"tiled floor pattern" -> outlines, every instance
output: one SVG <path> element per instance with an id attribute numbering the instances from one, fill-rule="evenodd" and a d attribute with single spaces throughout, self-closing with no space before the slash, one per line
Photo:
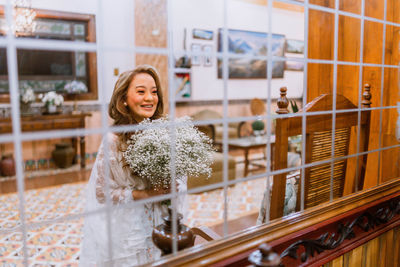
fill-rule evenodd
<path id="1" fill-rule="evenodd" d="M 28 224 L 27 237 L 27 252 L 29 256 L 29 266 L 50 266 L 58 267 L 77 266 L 80 251 L 79 246 L 82 236 L 83 219 L 63 220 L 49 224 L 43 224 L 33 227 L 28 223 L 35 223 L 54 220 L 68 215 L 81 213 L 84 209 L 84 201 L 82 194 L 85 183 L 67 184 L 55 187 L 27 191 L 24 195 L 25 201 L 25 219 Z M 11 230 L 20 225 L 19 210 L 19 202 L 17 194 L 0 195 L 0 267 L 23 266 L 22 235 L 20 231 Z M 203 225 L 209 226 L 223 221 L 223 188 L 199 194 L 188 195 L 189 207 L 188 226 Z M 238 184 L 234 186 L 228 187 L 228 221 L 253 212 L 257 212 L 260 205 L 265 184 L 264 180 L 256 180 Z M 239 177 L 243 173 L 238 173 Z"/>

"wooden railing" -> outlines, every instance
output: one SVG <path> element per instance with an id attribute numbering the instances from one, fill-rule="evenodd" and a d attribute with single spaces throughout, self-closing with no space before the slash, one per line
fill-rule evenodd
<path id="1" fill-rule="evenodd" d="M 283 266 L 320 266 L 331 261 L 336 261 L 342 259 L 344 254 L 348 253 L 369 242 L 373 242 L 382 235 L 392 233 L 387 239 L 384 252 L 388 254 L 392 262 L 386 261 L 387 265 L 381 266 L 400 266 L 398 262 L 400 256 L 399 243 L 395 241 L 389 243 L 392 236 L 400 237 L 400 179 L 396 179 L 371 189 L 354 194 L 348 197 L 339 199 L 333 202 L 325 204 L 279 219 L 272 221 L 268 224 L 253 227 L 226 238 L 210 242 L 203 245 L 184 250 L 175 255 L 166 256 L 151 265 L 154 266 L 249 266 L 248 258 L 252 252 L 256 251 L 261 244 L 267 243 L 271 246 L 273 251 L 281 255 Z M 375 255 L 371 250 L 371 258 Z"/>

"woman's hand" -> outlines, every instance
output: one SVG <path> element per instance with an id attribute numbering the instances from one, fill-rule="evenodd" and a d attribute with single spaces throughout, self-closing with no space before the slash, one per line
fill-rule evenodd
<path id="1" fill-rule="evenodd" d="M 171 192 L 171 190 L 170 188 L 166 189 L 160 188 L 162 189 L 158 189 L 152 188 L 153 189 L 137 190 L 133 190 L 132 193 L 133 199 L 138 200 L 156 196 L 158 195 L 167 194 Z"/>

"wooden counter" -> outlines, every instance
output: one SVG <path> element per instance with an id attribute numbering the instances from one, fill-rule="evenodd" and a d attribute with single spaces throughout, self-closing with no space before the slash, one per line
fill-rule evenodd
<path id="1" fill-rule="evenodd" d="M 22 116 L 21 119 L 21 132 L 27 132 L 44 131 L 51 130 L 70 129 L 85 128 L 85 118 L 92 115 L 89 113 L 83 113 L 79 114 L 66 114 L 44 115 Z M 12 127 L 11 118 L 0 118 L 0 134 L 8 133 L 12 133 Z M 79 136 L 80 152 L 80 159 L 81 169 L 85 168 L 85 136 Z M 78 146 L 77 137 L 72 137 L 72 143 L 76 153 L 78 150 Z"/>

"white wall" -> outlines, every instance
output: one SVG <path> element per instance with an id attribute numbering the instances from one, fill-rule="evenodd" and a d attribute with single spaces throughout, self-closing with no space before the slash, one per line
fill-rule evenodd
<path id="1" fill-rule="evenodd" d="M 104 96 L 107 101 L 111 98 L 112 93 L 117 77 L 113 75 L 114 68 L 119 68 L 120 73 L 133 68 L 135 63 L 134 58 L 134 54 L 130 52 L 118 52 L 106 48 L 108 47 L 122 47 L 133 46 L 134 42 L 134 1 L 130 0 L 98 1 L 99 0 L 32 0 L 32 6 L 36 8 L 66 11 L 71 12 L 94 14 L 96 17 L 97 42 L 103 36 L 103 46 L 107 49 L 103 50 L 103 55 L 98 55 L 99 91 L 99 99 L 103 99 Z M 98 11 L 99 7 L 98 2 L 101 2 L 103 10 L 103 24 L 99 19 Z"/>
<path id="2" fill-rule="evenodd" d="M 184 28 L 187 28 L 187 49 L 190 49 L 192 43 L 203 44 L 211 44 L 217 53 L 218 43 L 218 29 L 223 27 L 224 23 L 223 19 L 223 1 L 207 0 L 175 0 L 173 3 L 173 30 L 174 50 L 181 52 L 183 48 L 183 36 Z M 264 32 L 268 32 L 268 11 L 267 7 L 247 3 L 235 0 L 236 1 L 228 1 L 228 15 L 227 24 L 228 28 L 252 31 Z M 212 67 L 196 66 L 192 66 L 192 99 L 197 100 L 210 100 L 223 98 L 223 80 L 217 78 L 217 68 L 216 59 L 214 58 Z M 279 9 L 274 9 L 272 19 L 272 33 L 285 34 L 287 39 L 291 39 L 304 40 L 304 17 L 303 13 L 296 12 Z M 268 84 L 266 79 L 239 79 L 239 80 L 228 80 L 228 99 L 250 99 L 256 97 L 266 98 L 268 94 Z M 279 97 L 279 88 L 283 86 L 288 86 L 288 97 L 301 97 L 303 90 L 303 72 L 289 71 L 284 71 L 284 79 L 273 79 L 271 83 L 271 96 L 275 98 Z M 192 28 L 211 30 L 215 33 L 212 41 L 192 39 Z M 177 58 L 179 54 L 177 51 Z"/>
<path id="3" fill-rule="evenodd" d="M 183 34 L 184 28 L 188 29 L 187 46 L 190 50 L 191 43 L 212 44 L 214 51 L 217 51 L 218 29 L 223 27 L 224 23 L 223 0 L 172 0 L 171 16 L 173 31 L 173 45 L 178 57 L 183 48 Z M 102 29 L 101 33 L 104 38 L 104 46 L 123 47 L 134 45 L 134 0 L 101 1 L 104 9 Z M 228 28 L 255 31 L 268 32 L 268 16 L 267 7 L 251 4 L 236 0 L 230 0 L 228 4 Z M 120 73 L 133 67 L 135 63 L 133 53 L 129 51 L 116 51 L 105 50 L 103 56 L 98 58 L 99 78 L 100 89 L 99 98 L 109 100 L 117 77 L 113 75 L 113 68 L 119 68 Z M 217 65 L 214 57 L 212 67 L 192 66 L 192 100 L 202 100 L 223 99 L 223 80 L 217 78 Z M 302 40 L 304 32 L 304 21 L 302 13 L 279 9 L 275 9 L 272 18 L 272 33 L 285 34 L 286 38 Z M 92 14 L 96 15 L 96 20 L 98 35 L 100 31 L 97 0 L 32 0 L 32 6 L 35 8 Z M 228 99 L 250 99 L 254 97 L 267 97 L 267 80 L 240 79 L 242 80 L 228 80 Z M 298 97 L 302 96 L 303 80 L 303 72 L 284 71 L 284 79 L 273 79 L 271 96 L 275 98 L 279 96 L 279 87 L 288 86 L 288 97 Z M 212 41 L 205 41 L 197 39 L 193 40 L 191 36 L 193 28 L 211 30 L 215 33 Z M 6 0 L 0 0 L 0 4 L 4 4 Z"/>
<path id="4" fill-rule="evenodd" d="M 101 35 L 103 35 L 103 44 L 105 47 L 114 46 L 120 47 L 133 46 L 134 42 L 134 0 L 128 0 L 101 1 L 103 10 L 103 20 L 101 33 L 100 32 L 100 23 L 98 13 L 98 0 L 32 0 L 32 7 L 34 8 L 59 11 L 72 12 L 88 14 L 92 14 L 96 16 L 97 41 Z M 104 51 L 103 56 L 98 55 L 99 91 L 99 99 L 103 99 L 104 96 L 107 101 L 110 99 L 117 77 L 113 75 L 113 68 L 119 68 L 120 72 L 133 68 L 135 63 L 133 52 L 116 52 L 109 49 Z M 0 5 L 5 4 L 5 0 L 0 0 Z"/>

